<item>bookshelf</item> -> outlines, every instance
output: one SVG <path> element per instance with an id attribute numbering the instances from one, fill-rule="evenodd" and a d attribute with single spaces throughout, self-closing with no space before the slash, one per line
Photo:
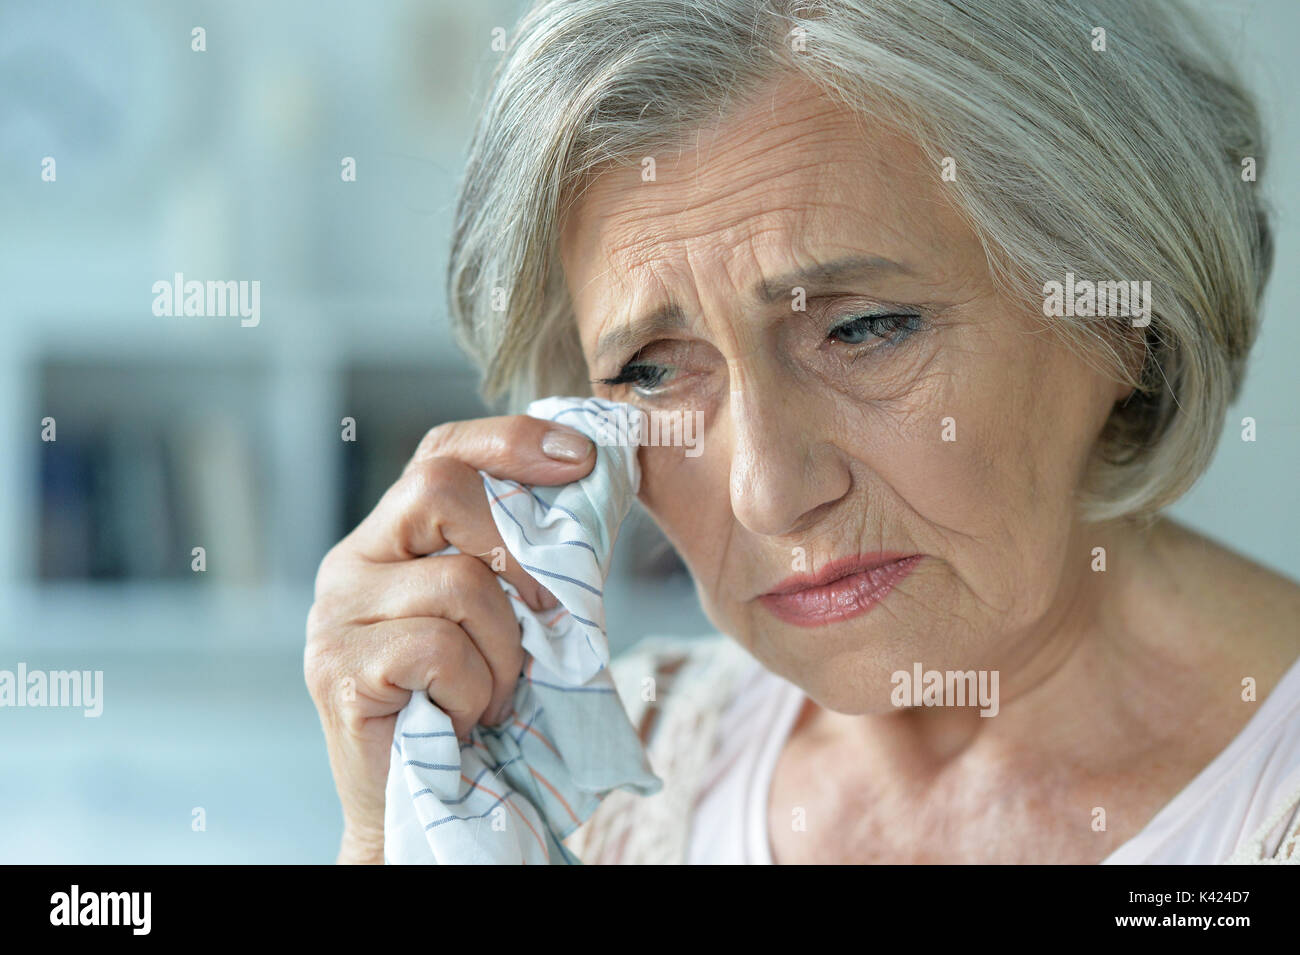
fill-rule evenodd
<path id="1" fill-rule="evenodd" d="M 490 413 L 477 398 L 476 375 L 430 310 L 333 302 L 294 305 L 263 300 L 263 323 L 252 329 L 206 319 L 159 318 L 142 308 L 91 324 L 53 315 L 32 324 L 5 360 L 4 392 L 18 411 L 1 425 L 17 454 L 1 463 L 6 486 L 15 488 L 0 516 L 0 545 L 6 612 L 0 640 L 14 648 L 38 641 L 43 650 L 188 651 L 291 650 L 300 646 L 316 568 L 325 551 L 364 516 L 399 472 L 426 429 L 444 421 Z M 625 526 L 610 588 L 610 619 L 630 622 L 610 629 L 616 648 L 655 632 L 704 633 L 712 629 L 699 610 L 689 578 L 646 515 L 636 512 Z M 41 442 L 39 421 L 48 415 L 56 419 L 57 441 Z M 340 421 L 346 414 L 357 421 L 357 441 L 342 441 Z M 191 546 L 205 546 L 207 571 L 191 570 Z"/>

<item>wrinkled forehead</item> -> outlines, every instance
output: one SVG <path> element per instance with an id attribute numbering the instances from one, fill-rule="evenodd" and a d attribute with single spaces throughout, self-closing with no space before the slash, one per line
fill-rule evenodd
<path id="1" fill-rule="evenodd" d="M 922 266 L 940 255 L 949 258 L 973 236 L 942 194 L 939 169 L 931 170 L 919 147 L 899 130 L 882 126 L 866 128 L 860 116 L 798 81 L 787 81 L 697 133 L 685 144 L 644 157 L 639 164 L 611 165 L 590 175 L 568 208 L 560 238 L 561 261 L 585 343 L 591 316 L 618 314 L 630 299 L 665 298 L 690 276 L 715 274 L 746 288 L 761 283 L 766 275 L 858 253 Z"/>
<path id="2" fill-rule="evenodd" d="M 612 164 L 590 173 L 571 202 L 561 233 L 561 252 L 567 264 L 601 259 L 625 267 L 638 265 L 656 246 L 672 247 L 713 237 L 723 241 L 729 234 L 781 213 L 805 213 L 818 205 L 862 197 L 839 195 L 852 179 L 875 178 L 874 164 L 864 160 L 870 138 L 850 111 L 800 81 L 786 79 L 671 148 L 659 149 L 626 164 Z M 910 145 L 897 133 L 880 131 L 880 152 L 899 154 Z"/>

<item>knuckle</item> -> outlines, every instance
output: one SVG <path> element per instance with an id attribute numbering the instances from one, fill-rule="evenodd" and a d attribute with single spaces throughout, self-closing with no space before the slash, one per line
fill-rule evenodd
<path id="1" fill-rule="evenodd" d="M 439 455 L 440 450 L 449 445 L 458 427 L 459 422 L 453 421 L 439 424 L 429 429 L 421 439 L 413 456 L 414 462 Z"/>
<path id="2" fill-rule="evenodd" d="M 422 679 L 426 687 L 444 686 L 453 683 L 458 684 L 466 679 L 469 660 L 469 641 L 453 623 L 435 627 L 434 636 L 429 645 L 426 668 Z"/>
<path id="3" fill-rule="evenodd" d="M 306 621 L 307 649 L 313 649 L 314 645 L 318 644 L 322 635 L 327 612 L 324 607 L 322 600 L 318 598 L 313 602 L 308 611 Z"/>
<path id="4" fill-rule="evenodd" d="M 458 460 L 447 457 L 433 457 L 414 463 L 403 477 L 408 492 L 415 500 L 433 503 L 455 496 L 458 488 L 464 481 L 468 467 Z"/>
<path id="5" fill-rule="evenodd" d="M 504 592 L 501 588 L 498 576 L 478 557 L 468 554 L 450 555 L 436 570 L 432 584 L 439 592 L 454 598 L 450 605 L 457 619 L 473 618 L 478 620 L 491 619 L 502 612 Z"/>
<path id="6" fill-rule="evenodd" d="M 326 593 L 337 576 L 336 571 L 340 561 L 340 544 L 335 544 L 322 558 L 318 566 L 313 585 L 314 599 L 319 600 Z"/>
<path id="7" fill-rule="evenodd" d="M 462 512 L 466 506 L 464 491 L 468 467 L 460 462 L 449 458 L 434 458 L 412 465 L 398 482 L 398 492 L 405 500 L 393 529 L 400 540 L 419 540 L 427 535 L 431 520 L 440 526 L 446 518 Z"/>
<path id="8" fill-rule="evenodd" d="M 540 421 L 524 415 L 515 415 L 507 418 L 500 427 L 492 432 L 491 439 L 493 453 L 503 456 L 509 453 L 512 449 L 523 447 L 537 440 L 535 436 Z"/>
<path id="9" fill-rule="evenodd" d="M 332 645 L 328 642 L 310 635 L 304 650 L 304 659 L 303 663 L 305 682 L 313 699 L 318 705 L 327 701 L 330 689 L 336 681 L 337 661 Z"/>
<path id="10" fill-rule="evenodd" d="M 420 678 L 430 698 L 456 720 L 460 727 L 467 730 L 488 708 L 493 701 L 495 684 L 492 672 L 471 640 L 457 623 L 439 619 L 434 625 L 422 674 Z"/>
<path id="11" fill-rule="evenodd" d="M 476 556 L 469 554 L 451 554 L 438 561 L 434 571 L 436 585 L 446 593 L 455 595 L 465 600 L 480 596 L 484 588 L 495 581 L 495 574 Z"/>
<path id="12" fill-rule="evenodd" d="M 313 602 L 307 614 L 307 629 L 309 635 L 322 632 L 338 621 L 338 610 L 343 604 L 338 590 L 334 583 L 337 578 L 332 572 L 319 573 L 314 590 Z"/>

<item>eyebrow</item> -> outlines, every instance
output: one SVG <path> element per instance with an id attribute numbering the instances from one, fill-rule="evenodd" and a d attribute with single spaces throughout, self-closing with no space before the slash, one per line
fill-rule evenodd
<path id="1" fill-rule="evenodd" d="M 883 257 L 858 255 L 844 258 L 787 273 L 768 281 L 761 281 L 752 288 L 751 295 L 756 301 L 769 305 L 792 294 L 795 288 L 803 288 L 808 298 L 842 289 L 846 284 L 880 276 L 914 274 L 911 268 Z M 629 350 L 636 344 L 656 335 L 685 328 L 687 324 L 685 311 L 677 303 L 670 303 L 609 331 L 601 336 L 594 352 L 597 362 L 608 353 Z"/>

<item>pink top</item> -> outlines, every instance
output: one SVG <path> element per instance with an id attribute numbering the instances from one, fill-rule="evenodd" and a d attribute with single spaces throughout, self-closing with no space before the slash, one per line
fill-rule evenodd
<path id="1" fill-rule="evenodd" d="M 1103 864 L 1215 864 L 1225 862 L 1300 785 L 1300 663 L 1293 664 L 1237 737 L 1138 833 L 1103 860 Z M 773 864 L 768 831 L 768 801 L 774 765 L 806 698 L 798 687 L 755 662 L 739 682 L 736 694 L 719 720 L 718 749 L 700 791 L 687 850 L 688 863 L 737 864 Z M 1264 844 L 1270 856 L 1300 814 L 1300 807 L 1292 807 Z"/>

